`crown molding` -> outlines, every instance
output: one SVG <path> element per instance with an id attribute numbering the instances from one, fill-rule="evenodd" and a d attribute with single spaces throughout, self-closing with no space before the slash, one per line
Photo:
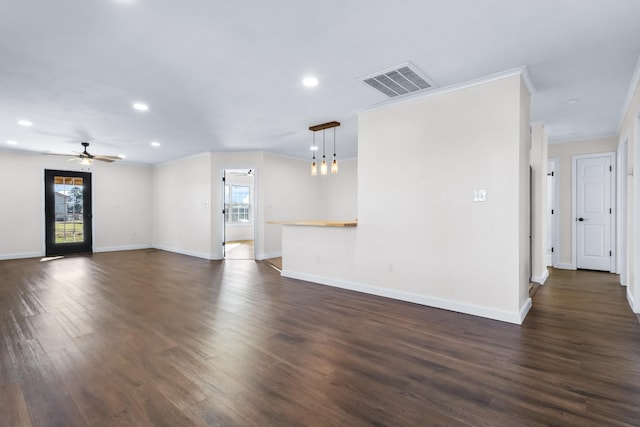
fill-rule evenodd
<path id="1" fill-rule="evenodd" d="M 620 120 L 618 127 L 618 134 L 622 127 L 628 111 L 636 91 L 640 84 L 640 54 L 636 63 L 636 64 L 630 83 L 625 100 L 622 107 Z"/>
<path id="2" fill-rule="evenodd" d="M 548 142 L 550 145 L 566 143 L 586 141 L 600 139 L 615 138 L 617 135 L 617 133 L 605 133 L 607 134 L 602 134 L 588 135 L 572 137 L 549 140 Z"/>

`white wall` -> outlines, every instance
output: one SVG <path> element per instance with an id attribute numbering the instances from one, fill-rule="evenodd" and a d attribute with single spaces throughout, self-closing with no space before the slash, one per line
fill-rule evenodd
<path id="1" fill-rule="evenodd" d="M 157 248 L 209 259 L 216 257 L 211 252 L 211 190 L 212 186 L 211 153 L 205 153 L 199 155 L 155 166 L 153 170 L 153 232 L 152 245 Z"/>
<path id="2" fill-rule="evenodd" d="M 529 282 L 531 270 L 531 222 L 530 165 L 531 145 L 530 113 L 531 105 L 529 88 L 525 87 L 525 83 L 521 75 L 517 77 L 519 89 L 519 120 L 518 124 L 519 134 L 516 157 L 518 161 L 518 227 L 518 233 L 517 238 L 519 242 L 517 255 L 519 267 L 518 294 L 518 304 L 520 319 L 520 324 L 523 320 L 532 304 L 529 295 Z M 503 179 L 509 178 L 505 175 Z"/>
<path id="3" fill-rule="evenodd" d="M 83 167 L 62 157 L 9 151 L 0 151 L 0 192 L 4 201 L 0 206 L 0 259 L 43 256 L 45 252 L 44 247 L 44 169 L 92 172 L 93 198 L 93 251 L 119 250 L 149 247 L 151 239 L 151 184 L 152 176 L 151 167 L 121 163 L 105 164 L 98 162 L 89 167 Z"/>
<path id="4" fill-rule="evenodd" d="M 349 159 L 347 160 L 339 160 L 339 173 L 335 175 L 320 176 L 314 177 L 318 182 L 320 186 L 320 199 L 321 203 L 322 219 L 342 221 L 352 221 L 357 218 L 357 159 Z"/>
<path id="5" fill-rule="evenodd" d="M 609 138 L 603 138 L 568 142 L 549 144 L 548 151 L 548 158 L 559 158 L 559 171 L 556 176 L 559 181 L 559 199 L 560 203 L 558 215 L 559 215 L 559 263 L 557 267 L 569 269 L 576 269 L 572 262 L 572 185 L 574 173 L 572 169 L 572 157 L 576 155 L 609 152 L 616 152 L 618 142 L 616 137 Z"/>
<path id="6" fill-rule="evenodd" d="M 532 220 L 532 256 L 531 281 L 543 284 L 548 276 L 547 263 L 547 249 L 551 243 L 547 241 L 549 224 L 547 224 L 548 213 L 547 198 L 547 174 L 548 152 L 548 139 L 546 131 L 541 123 L 532 124 L 531 131 L 531 139 L 532 137 L 530 162 L 532 170 Z"/>
<path id="7" fill-rule="evenodd" d="M 285 221 L 311 219 L 324 219 L 328 216 L 355 219 L 356 181 L 357 162 L 353 160 L 340 162 L 341 172 L 337 175 L 321 177 L 311 177 L 308 161 L 258 152 L 207 153 L 157 166 L 153 170 L 153 246 L 164 249 L 209 259 L 222 259 L 223 201 L 222 171 L 226 169 L 251 169 L 255 170 L 254 181 L 255 203 L 253 212 L 256 240 L 256 258 L 261 259 L 281 256 L 282 233 L 280 225 L 267 223 L 271 221 Z M 189 207 L 192 216 L 185 218 L 185 207 Z M 227 227 L 227 232 L 233 233 L 232 227 Z M 231 234 L 227 240 L 235 237 Z"/>
<path id="8" fill-rule="evenodd" d="M 284 275 L 356 289 L 516 323 L 521 323 L 530 305 L 528 294 L 528 233 L 529 95 L 523 88 L 519 73 L 466 88 L 393 104 L 359 114 L 358 169 L 358 227 L 354 229 L 328 229 L 313 227 L 285 227 Z M 473 191 L 486 188 L 488 195 L 487 203 L 473 203 Z"/>
<path id="9" fill-rule="evenodd" d="M 145 248 L 150 246 L 152 231 L 152 223 L 151 218 L 153 210 L 152 195 L 152 168 L 148 166 L 133 166 L 129 164 L 119 163 L 104 164 L 100 163 L 93 166 L 92 181 L 94 206 L 93 211 L 94 227 L 96 231 L 94 235 L 94 249 L 97 252 Z"/>
<path id="10" fill-rule="evenodd" d="M 260 178 L 260 182 L 264 198 L 264 219 L 265 223 L 264 233 L 265 239 L 264 254 L 265 258 L 280 256 L 282 252 L 282 231 L 280 225 L 266 224 L 270 221 L 287 221 L 305 219 L 322 219 L 324 213 L 321 211 L 322 202 L 319 176 L 314 177 L 310 175 L 310 162 L 276 155 L 265 154 L 264 158 L 263 171 Z"/>
<path id="11" fill-rule="evenodd" d="M 25 154 L 9 152 L 0 152 L 0 192 L 3 201 L 0 205 L 0 259 L 42 256 L 44 252 L 44 169 L 42 163 L 42 157 L 36 154 Z"/>

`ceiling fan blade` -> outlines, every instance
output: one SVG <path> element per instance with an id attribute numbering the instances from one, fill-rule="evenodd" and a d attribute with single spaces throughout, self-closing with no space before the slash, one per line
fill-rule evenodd
<path id="1" fill-rule="evenodd" d="M 94 159 L 105 160 L 110 160 L 112 161 L 121 160 L 121 158 L 117 156 L 101 155 L 97 155 L 93 156 Z"/>
<path id="2" fill-rule="evenodd" d="M 46 153 L 40 153 L 43 155 L 60 156 L 67 156 L 67 157 L 71 156 L 76 157 L 76 155 L 72 154 L 53 153 L 48 153 L 44 152 Z"/>
<path id="3" fill-rule="evenodd" d="M 111 158 L 107 158 L 111 156 L 95 156 L 94 155 L 93 160 L 97 160 L 110 163 L 115 161 L 115 159 Z"/>

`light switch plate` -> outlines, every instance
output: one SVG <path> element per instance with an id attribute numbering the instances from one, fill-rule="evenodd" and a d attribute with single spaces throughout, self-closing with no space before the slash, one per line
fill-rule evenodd
<path id="1" fill-rule="evenodd" d="M 487 199 L 487 190 L 485 189 L 481 189 L 479 190 L 474 190 L 474 202 L 485 202 Z"/>

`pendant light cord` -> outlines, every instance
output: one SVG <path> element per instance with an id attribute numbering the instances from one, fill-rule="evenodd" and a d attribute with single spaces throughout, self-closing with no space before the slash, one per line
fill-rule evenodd
<path id="1" fill-rule="evenodd" d="M 335 159 L 336 155 L 336 129 L 334 126 L 333 131 L 334 135 L 333 136 L 334 147 L 333 152 L 333 156 Z"/>
<path id="2" fill-rule="evenodd" d="M 323 128 L 323 162 L 325 158 L 325 131 Z"/>

